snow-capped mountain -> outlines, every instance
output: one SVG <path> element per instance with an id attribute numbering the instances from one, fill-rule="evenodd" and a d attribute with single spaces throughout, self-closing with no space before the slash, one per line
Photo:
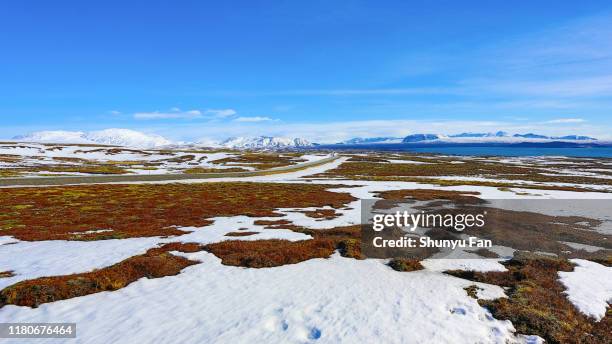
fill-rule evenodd
<path id="1" fill-rule="evenodd" d="M 87 132 L 75 131 L 41 131 L 35 132 L 25 135 L 15 136 L 12 140 L 28 142 L 63 143 L 92 144 L 99 144 L 143 148 L 151 148 L 165 146 L 171 144 L 170 141 L 161 136 L 153 134 L 148 134 L 128 129 L 106 129 L 104 130 Z"/>
<path id="2" fill-rule="evenodd" d="M 91 143 L 84 137 L 86 133 L 78 131 L 61 131 L 40 131 L 34 132 L 24 135 L 19 135 L 12 138 L 13 140 L 27 142 L 59 143 Z"/>
<path id="3" fill-rule="evenodd" d="M 443 136 L 435 134 L 413 134 L 405 137 L 402 141 L 404 143 L 412 143 L 416 142 L 429 141 L 438 140 L 442 138 L 443 138 Z"/>
<path id="4" fill-rule="evenodd" d="M 153 134 L 149 134 L 127 129 L 105 129 L 105 130 L 89 132 L 85 134 L 85 138 L 91 141 L 101 144 L 135 147 L 159 147 L 171 144 L 171 141 L 159 135 Z"/>
<path id="5" fill-rule="evenodd" d="M 543 135 L 536 134 L 530 133 L 526 133 L 528 134 L 514 134 L 513 137 L 517 137 L 535 139 L 547 139 L 550 137 Z"/>
<path id="6" fill-rule="evenodd" d="M 449 136 L 449 137 L 458 138 L 470 138 L 491 137 L 507 137 L 509 136 L 507 132 L 503 131 L 499 131 L 495 133 L 473 133 L 469 132 L 465 133 L 450 135 Z"/>
<path id="7" fill-rule="evenodd" d="M 270 149 L 283 148 L 300 147 L 311 146 L 310 142 L 302 138 L 271 137 L 267 136 L 260 136 L 258 137 L 236 137 L 230 138 L 220 143 L 220 145 L 227 148 L 246 149 Z"/>
<path id="8" fill-rule="evenodd" d="M 549 136 L 531 133 L 510 135 L 502 130 L 495 133 L 464 133 L 451 135 L 433 134 L 412 134 L 405 137 L 402 141 L 404 143 L 438 143 L 442 142 L 447 143 L 477 143 L 481 142 L 500 143 L 541 142 L 561 141 L 568 142 L 582 141 L 580 142 L 596 141 L 597 139 L 592 137 L 575 135 L 557 136 Z"/>
<path id="9" fill-rule="evenodd" d="M 402 142 L 402 138 L 392 137 L 378 137 L 366 138 L 356 137 L 358 138 L 354 138 L 341 142 L 343 144 L 365 144 L 386 143 L 398 143 Z"/>

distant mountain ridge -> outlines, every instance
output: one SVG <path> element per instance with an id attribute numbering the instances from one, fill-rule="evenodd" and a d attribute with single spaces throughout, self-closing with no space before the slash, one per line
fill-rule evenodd
<path id="1" fill-rule="evenodd" d="M 531 133 L 523 134 L 515 134 L 511 136 L 506 132 L 502 131 L 499 131 L 495 133 L 463 133 L 451 135 L 431 134 L 412 134 L 405 137 L 402 141 L 404 143 L 431 142 L 461 143 L 470 142 L 504 142 L 508 143 L 525 142 L 544 142 L 557 140 L 564 141 L 595 141 L 598 139 L 587 136 L 572 135 L 560 136 L 549 136 Z"/>
<path id="2" fill-rule="evenodd" d="M 207 139 L 203 139 L 197 142 L 173 142 L 159 135 L 153 134 L 148 134 L 128 129 L 114 129 L 87 132 L 79 131 L 39 131 L 13 137 L 14 141 L 29 142 L 79 144 L 101 144 L 115 146 L 121 146 L 139 148 L 180 147 L 188 146 L 199 147 L 210 147 L 240 149 L 276 149 L 302 147 L 307 147 L 313 145 L 308 140 L 301 138 L 276 137 L 272 136 L 242 137 L 233 137 L 220 142 Z"/>
<path id="3" fill-rule="evenodd" d="M 286 148 L 305 147 L 313 145 L 308 140 L 301 138 L 273 137 L 269 136 L 261 136 L 257 137 L 233 137 L 221 142 L 219 145 L 226 148 L 245 149 L 271 149 Z"/>
<path id="4" fill-rule="evenodd" d="M 96 144 L 144 148 L 152 148 L 165 146 L 171 144 L 170 141 L 161 136 L 153 134 L 148 134 L 128 129 L 119 129 L 113 128 L 97 131 L 86 132 L 78 131 L 40 131 L 13 137 L 13 140 L 29 142 L 56 143 Z"/>
<path id="5" fill-rule="evenodd" d="M 38 131 L 26 135 L 14 136 L 13 140 L 25 142 L 96 144 L 142 148 L 203 147 L 241 149 L 280 149 L 309 147 L 317 145 L 304 138 L 294 137 L 263 136 L 249 137 L 233 137 L 219 142 L 208 139 L 202 139 L 196 142 L 173 142 L 159 135 L 145 133 L 128 129 L 113 129 L 86 132 L 82 131 Z M 339 143 L 348 145 L 377 144 L 412 143 L 434 144 L 439 143 L 455 144 L 470 143 L 527 143 L 566 142 L 591 143 L 598 140 L 592 137 L 579 135 L 550 136 L 533 133 L 517 134 L 511 135 L 503 131 L 489 133 L 467 132 L 456 134 L 447 135 L 431 133 L 417 133 L 408 135 L 402 138 L 389 136 L 371 137 L 356 137 Z"/>
<path id="6" fill-rule="evenodd" d="M 495 133 L 464 133 L 452 135 L 449 135 L 449 137 L 455 137 L 459 138 L 464 137 L 475 137 L 473 138 L 480 137 L 507 137 L 508 133 L 504 131 L 499 131 Z"/>
<path id="7" fill-rule="evenodd" d="M 400 137 L 379 137 L 365 138 L 357 137 L 359 138 L 354 138 L 347 140 L 341 142 L 341 144 L 363 144 L 384 143 L 398 143 L 400 142 L 404 139 Z"/>

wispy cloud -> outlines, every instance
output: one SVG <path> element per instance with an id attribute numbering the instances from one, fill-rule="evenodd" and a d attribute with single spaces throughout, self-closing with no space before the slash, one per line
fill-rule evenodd
<path id="1" fill-rule="evenodd" d="M 207 115 L 210 115 L 217 118 L 225 118 L 230 117 L 237 114 L 237 113 L 238 112 L 233 109 L 208 109 L 203 112 Z"/>
<path id="2" fill-rule="evenodd" d="M 581 123 L 586 122 L 586 120 L 579 118 L 562 118 L 558 119 L 555 119 L 547 121 L 546 123 L 555 124 L 562 124 Z"/>
<path id="3" fill-rule="evenodd" d="M 235 122 L 263 122 L 276 121 L 276 120 L 269 117 L 253 116 L 255 117 L 239 117 L 233 120 Z"/>
<path id="4" fill-rule="evenodd" d="M 160 112 L 156 111 L 154 112 L 140 112 L 134 113 L 134 118 L 141 120 L 168 119 L 193 119 L 202 117 L 202 112 L 198 110 L 182 111 L 178 108 L 174 108 L 167 112 Z"/>
<path id="5" fill-rule="evenodd" d="M 162 112 L 158 111 L 150 112 L 138 112 L 134 113 L 133 118 L 140 120 L 147 120 L 170 119 L 214 119 L 227 118 L 238 114 L 234 109 L 216 109 L 196 110 L 198 109 L 184 111 L 177 107 L 173 107 L 168 111 Z"/>

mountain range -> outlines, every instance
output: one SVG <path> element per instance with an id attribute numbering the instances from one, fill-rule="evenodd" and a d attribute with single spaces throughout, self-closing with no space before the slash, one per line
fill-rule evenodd
<path id="1" fill-rule="evenodd" d="M 531 133 L 523 134 L 517 134 L 511 135 L 503 131 L 499 131 L 495 133 L 464 133 L 451 135 L 429 134 L 412 134 L 405 137 L 402 141 L 404 143 L 415 143 L 419 142 L 424 143 L 429 142 L 433 143 L 437 142 L 454 143 L 483 142 L 514 143 L 523 142 L 538 142 L 561 141 L 595 141 L 598 139 L 587 136 L 572 135 L 562 136 L 549 136 Z"/>
<path id="2" fill-rule="evenodd" d="M 89 132 L 77 131 L 40 131 L 14 137 L 13 140 L 24 142 L 65 143 L 90 144 L 99 144 L 143 148 L 178 147 L 186 146 L 243 149 L 277 149 L 303 147 L 318 145 L 303 138 L 295 138 L 271 136 L 243 137 L 234 137 L 221 141 L 216 141 L 203 139 L 195 142 L 173 142 L 159 135 L 144 133 L 128 129 L 119 129 L 115 128 Z M 503 131 L 491 133 L 478 133 L 468 132 L 450 135 L 427 133 L 412 134 L 404 137 L 373 137 L 369 138 L 357 137 L 338 143 L 346 145 L 375 144 L 404 143 L 455 143 L 459 144 L 464 143 L 540 143 L 557 141 L 570 142 L 592 142 L 598 140 L 592 137 L 576 135 L 556 136 L 548 136 L 534 133 L 518 134 L 511 135 Z"/>
<path id="3" fill-rule="evenodd" d="M 263 136 L 255 137 L 233 137 L 220 142 L 209 140 L 202 140 L 195 142 L 173 142 L 161 136 L 153 134 L 146 134 L 141 132 L 128 129 L 105 129 L 105 130 L 86 132 L 78 131 L 39 131 L 27 134 L 13 137 L 12 140 L 23 142 L 60 143 L 87 144 L 100 144 L 116 146 L 121 146 L 141 148 L 150 148 L 173 147 L 188 146 L 241 149 L 274 149 L 311 146 L 310 142 L 302 138 L 294 138 Z"/>
<path id="4" fill-rule="evenodd" d="M 271 137 L 267 136 L 261 136 L 257 137 L 233 137 L 222 141 L 219 145 L 226 148 L 247 149 L 258 149 L 277 148 L 300 147 L 311 146 L 310 142 L 302 138 Z"/>

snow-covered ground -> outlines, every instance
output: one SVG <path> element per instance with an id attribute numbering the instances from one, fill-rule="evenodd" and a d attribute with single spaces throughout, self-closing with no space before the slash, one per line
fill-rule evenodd
<path id="1" fill-rule="evenodd" d="M 335 255 L 329 259 L 315 259 L 298 264 L 266 269 L 251 269 L 223 266 L 214 255 L 204 252 L 184 255 L 203 263 L 185 269 L 180 275 L 153 280 L 142 279 L 117 292 L 105 292 L 74 299 L 41 305 L 38 309 L 6 306 L 0 313 L 3 318 L 16 322 L 43 322 L 52 319 L 77 323 L 77 343 L 139 342 L 184 343 L 332 343 L 347 342 L 370 343 L 503 343 L 516 340 L 511 322 L 496 320 L 472 298 L 468 297 L 463 288 L 475 283 L 429 271 L 399 274 L 377 260 L 356 261 Z M 502 288 L 479 284 L 486 291 L 483 296 L 491 298 L 503 296 Z"/>
<path id="2" fill-rule="evenodd" d="M 232 162 L 218 163 L 219 160 L 236 157 L 240 153 L 217 150 L 206 151 L 198 150 L 181 150 L 131 149 L 114 146 L 94 146 L 48 145 L 37 143 L 0 143 L 0 156 L 4 155 L 16 161 L 0 161 L 0 169 L 25 169 L 20 176 L 25 177 L 33 177 L 43 175 L 88 175 L 96 173 L 83 173 L 76 170 L 67 172 L 51 170 L 55 167 L 70 167 L 77 168 L 82 167 L 111 166 L 123 168 L 126 174 L 143 174 L 147 175 L 156 174 L 181 173 L 185 170 L 193 168 L 222 169 L 240 168 L 249 171 L 255 170 L 252 164 L 244 162 Z M 327 154 L 304 154 L 293 159 L 296 163 L 311 162 L 325 158 Z"/>

